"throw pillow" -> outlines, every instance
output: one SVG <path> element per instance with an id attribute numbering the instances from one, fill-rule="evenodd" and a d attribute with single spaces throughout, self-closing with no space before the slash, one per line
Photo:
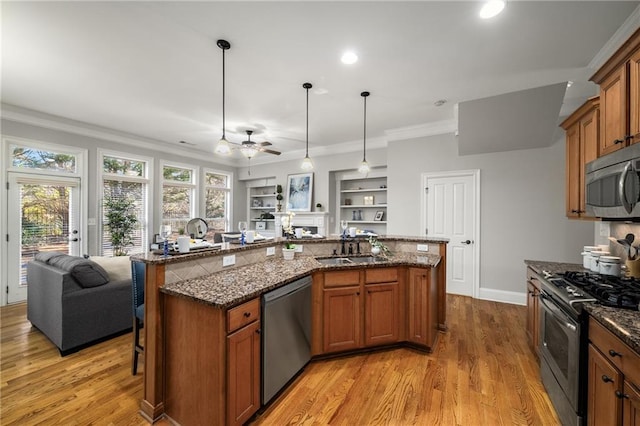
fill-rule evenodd
<path id="1" fill-rule="evenodd" d="M 39 252 L 35 255 L 34 259 L 41 262 L 48 263 L 49 263 L 50 259 L 51 259 L 58 256 L 63 256 L 66 254 L 65 253 L 57 251 L 52 251 L 48 252 Z"/>
<path id="2" fill-rule="evenodd" d="M 50 259 L 49 264 L 69 272 L 74 279 L 84 288 L 94 287 L 103 285 L 109 282 L 110 278 L 107 272 L 98 264 L 90 260 L 79 257 L 65 255 L 63 256 L 58 256 Z"/>

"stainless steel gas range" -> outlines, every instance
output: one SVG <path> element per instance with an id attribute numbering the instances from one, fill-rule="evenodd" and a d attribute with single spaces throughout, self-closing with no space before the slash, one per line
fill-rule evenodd
<path id="1" fill-rule="evenodd" d="M 540 365 L 542 381 L 561 421 L 565 426 L 586 425 L 587 364 L 588 358 L 588 315 L 581 309 L 585 303 L 595 303 L 625 309 L 637 310 L 640 303 L 640 280 L 615 277 L 584 272 L 567 272 L 560 274 L 544 274 L 546 278 L 541 280 L 540 308 Z"/>

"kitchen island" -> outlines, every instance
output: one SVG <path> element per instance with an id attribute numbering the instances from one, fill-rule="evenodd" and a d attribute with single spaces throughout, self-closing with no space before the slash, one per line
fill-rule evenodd
<path id="1" fill-rule="evenodd" d="M 281 240 L 213 252 L 164 257 L 150 254 L 136 260 L 146 262 L 144 398 L 141 404 L 141 414 L 151 422 L 166 415 L 184 425 L 204 421 L 210 424 L 232 424 L 245 422 L 259 407 L 259 341 L 260 323 L 259 296 L 304 276 L 313 276 L 312 351 L 313 356 L 363 349 L 382 345 L 406 343 L 429 350 L 434 343 L 437 329 L 446 327 L 444 304 L 445 289 L 444 276 L 447 241 L 408 237 L 380 237 L 394 254 L 385 258 L 379 257 L 369 263 L 352 263 L 333 266 L 320 263 L 315 259 L 328 256 L 342 244 L 339 238 L 298 241 L 304 250 L 291 261 L 283 260 L 280 253 Z M 348 346 L 341 341 L 325 341 L 329 334 L 342 337 L 341 333 L 330 333 L 332 323 L 344 327 L 345 314 L 354 320 L 352 327 L 356 334 Z M 367 316 L 375 306 L 387 306 L 386 300 L 393 301 L 394 310 L 376 323 L 371 323 L 380 315 Z M 375 335 L 376 330 L 388 329 L 387 318 L 395 319 L 393 337 Z M 328 311 L 322 306 L 344 311 L 323 323 L 323 315 Z M 235 267 L 221 267 L 223 257 L 235 255 Z M 360 247 L 362 253 L 369 252 L 367 240 L 348 241 Z M 276 246 L 276 256 L 266 256 L 267 248 Z M 417 252 L 417 243 L 428 246 L 428 252 Z M 353 306 L 355 312 L 345 311 L 345 306 Z"/>

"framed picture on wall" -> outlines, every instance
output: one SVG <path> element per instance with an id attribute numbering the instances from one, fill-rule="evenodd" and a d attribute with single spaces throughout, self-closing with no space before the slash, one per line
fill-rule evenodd
<path id="1" fill-rule="evenodd" d="M 377 211 L 374 217 L 374 221 L 382 221 L 384 216 L 384 211 Z"/>
<path id="2" fill-rule="evenodd" d="M 298 174 L 288 175 L 287 179 L 286 202 L 286 211 L 311 211 L 313 184 L 313 173 L 304 173 Z"/>

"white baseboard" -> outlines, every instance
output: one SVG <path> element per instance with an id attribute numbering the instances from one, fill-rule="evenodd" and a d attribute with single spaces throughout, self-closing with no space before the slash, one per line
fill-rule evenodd
<path id="1" fill-rule="evenodd" d="M 479 299 L 500 302 L 521 305 L 526 305 L 526 293 L 515 292 L 485 288 L 479 288 Z"/>

